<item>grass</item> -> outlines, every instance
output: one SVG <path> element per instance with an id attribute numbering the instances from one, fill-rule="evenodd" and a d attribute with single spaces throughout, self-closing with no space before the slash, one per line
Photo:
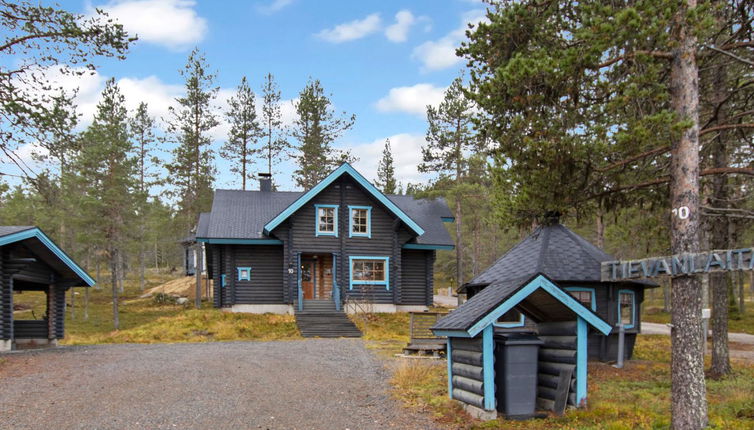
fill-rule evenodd
<path id="1" fill-rule="evenodd" d="M 748 307 L 747 312 L 743 315 L 737 312 L 731 313 L 728 322 L 729 328 L 729 332 L 736 332 L 741 333 L 754 334 L 754 303 L 747 302 Z M 670 313 L 663 311 L 661 304 L 657 305 L 648 303 L 643 306 L 642 317 L 642 321 L 665 324 L 670 323 Z"/>
<path id="2" fill-rule="evenodd" d="M 266 314 L 262 315 L 229 313 L 214 309 L 206 301 L 201 309 L 193 309 L 193 302 L 188 306 L 157 304 L 150 298 L 140 299 L 141 292 L 135 279 L 124 282 L 124 292 L 120 297 L 119 315 L 120 321 L 120 331 L 113 330 L 111 293 L 109 289 L 90 289 L 88 318 L 84 318 L 84 289 L 77 288 L 74 311 L 69 307 L 66 316 L 66 338 L 60 343 L 71 345 L 120 343 L 158 343 L 257 340 L 301 339 L 293 316 Z M 16 318 L 32 318 L 32 314 L 38 318 L 45 313 L 45 294 L 26 292 L 14 296 L 14 302 L 27 309 L 16 313 Z M 146 289 L 175 278 L 175 275 L 149 274 Z"/>
<path id="3" fill-rule="evenodd" d="M 447 398 L 446 368 L 444 363 L 428 363 L 415 360 L 406 360 L 397 366 L 391 381 L 395 395 L 409 407 L 432 414 L 437 420 L 461 429 L 663 429 L 670 426 L 670 342 L 668 336 L 641 336 L 637 342 L 634 358 L 621 370 L 602 363 L 589 363 L 589 406 L 585 409 L 571 409 L 562 417 L 551 416 L 547 418 L 524 421 L 511 421 L 500 419 L 487 422 L 472 420 L 465 415 L 457 404 Z M 710 424 L 711 428 L 730 429 L 754 429 L 754 367 L 736 361 L 734 375 L 724 380 L 707 382 Z"/>

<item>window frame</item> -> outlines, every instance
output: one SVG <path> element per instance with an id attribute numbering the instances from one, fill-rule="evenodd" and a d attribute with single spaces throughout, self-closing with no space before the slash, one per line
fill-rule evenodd
<path id="1" fill-rule="evenodd" d="M 338 205 L 332 204 L 315 204 L 315 237 L 324 236 L 329 236 L 338 237 Z M 320 209 L 333 209 L 333 231 L 321 231 L 320 228 L 320 214 L 319 216 Z"/>
<path id="2" fill-rule="evenodd" d="M 564 289 L 568 292 L 591 292 L 591 296 L 590 311 L 596 312 L 597 308 L 596 303 L 596 289 L 589 287 L 572 287 L 565 287 Z M 571 297 L 573 298 L 581 304 L 584 305 L 584 303 L 575 298 L 572 294 Z"/>
<path id="3" fill-rule="evenodd" d="M 511 328 L 524 327 L 526 318 L 522 311 L 516 310 L 520 314 L 519 322 L 513 322 L 501 323 L 496 320 L 492 323 L 494 327 L 505 328 Z M 500 318 L 505 315 L 504 313 Z M 510 309 L 515 311 L 515 309 Z"/>
<path id="4" fill-rule="evenodd" d="M 371 214 L 372 206 L 355 206 L 348 205 L 349 227 L 349 237 L 364 237 L 371 238 Z M 367 210 L 366 221 L 366 225 L 367 229 L 366 233 L 356 232 L 353 231 L 354 221 L 353 210 Z"/>
<path id="5" fill-rule="evenodd" d="M 390 257 L 384 256 L 349 256 L 349 290 L 353 290 L 354 285 L 385 285 L 386 290 L 390 291 Z M 385 279 L 380 281 L 370 280 L 372 281 L 353 280 L 354 273 L 353 268 L 354 261 L 358 261 L 359 260 L 380 260 L 384 261 L 384 269 Z"/>
<path id="6" fill-rule="evenodd" d="M 220 287 L 223 288 L 226 286 L 226 276 L 225 274 L 221 274 L 220 277 Z"/>
<path id="7" fill-rule="evenodd" d="M 250 267 L 237 267 L 237 280 L 238 282 L 247 281 L 251 281 L 251 274 L 252 268 Z M 244 278 L 242 278 L 242 273 L 243 271 L 247 271 L 248 275 L 248 277 Z"/>
<path id="8" fill-rule="evenodd" d="M 636 323 L 636 306 L 635 291 L 626 289 L 622 289 L 618 290 L 617 299 L 618 297 L 617 304 L 618 311 L 617 316 L 617 325 L 622 324 L 622 316 L 621 309 L 622 301 L 621 299 L 623 294 L 631 295 L 631 323 L 622 325 L 626 329 L 631 329 L 635 327 Z"/>

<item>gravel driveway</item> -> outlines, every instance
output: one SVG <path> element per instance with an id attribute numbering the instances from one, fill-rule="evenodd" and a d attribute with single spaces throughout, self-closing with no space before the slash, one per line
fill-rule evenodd
<path id="1" fill-rule="evenodd" d="M 0 406 L 0 426 L 4 429 L 246 429 L 428 429 L 437 427 L 428 418 L 412 414 L 389 397 L 386 370 L 365 348 L 361 340 L 336 339 L 275 342 L 248 342 L 70 347 L 44 351 L 0 355 Z"/>

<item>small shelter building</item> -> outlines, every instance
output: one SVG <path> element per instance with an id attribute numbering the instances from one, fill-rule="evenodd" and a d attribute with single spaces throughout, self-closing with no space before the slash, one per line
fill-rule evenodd
<path id="1" fill-rule="evenodd" d="M 56 345 L 58 339 L 64 338 L 65 294 L 71 287 L 92 287 L 96 282 L 80 267 L 41 230 L 33 226 L 0 226 L 0 351 L 8 351 L 22 344 L 31 343 L 38 345 Z M 13 293 L 23 291 L 43 291 L 46 295 L 46 313 L 41 319 L 29 320 L 17 320 L 14 316 Z"/>
<path id="2" fill-rule="evenodd" d="M 646 281 L 601 282 L 601 262 L 616 260 L 553 219 L 549 224 L 539 226 L 526 238 L 512 248 L 485 271 L 460 288 L 459 292 L 466 293 L 468 300 L 433 326 L 432 330 L 436 335 L 448 337 L 447 346 L 449 396 L 465 404 L 472 413 L 483 418 L 493 418 L 499 411 L 510 415 L 511 401 L 505 399 L 505 393 L 524 392 L 529 388 L 510 385 L 522 383 L 533 385 L 530 403 L 538 409 L 561 411 L 567 406 L 585 406 L 587 395 L 587 359 L 617 360 L 619 328 L 622 324 L 625 333 L 624 358 L 629 360 L 640 326 L 640 308 L 646 287 L 657 287 L 654 283 Z M 505 350 L 517 344 L 538 345 L 527 356 Z M 521 341 L 523 333 L 536 342 Z"/>

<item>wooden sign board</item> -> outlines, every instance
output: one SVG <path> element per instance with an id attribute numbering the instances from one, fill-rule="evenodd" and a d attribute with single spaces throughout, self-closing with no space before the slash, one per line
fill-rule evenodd
<path id="1" fill-rule="evenodd" d="M 621 260 L 602 262 L 601 267 L 601 280 L 605 282 L 651 278 L 663 276 L 680 276 L 694 274 L 700 274 L 713 272 L 754 270 L 754 248 L 742 248 L 727 250 L 715 250 L 706 252 L 647 258 L 638 260 Z"/>

